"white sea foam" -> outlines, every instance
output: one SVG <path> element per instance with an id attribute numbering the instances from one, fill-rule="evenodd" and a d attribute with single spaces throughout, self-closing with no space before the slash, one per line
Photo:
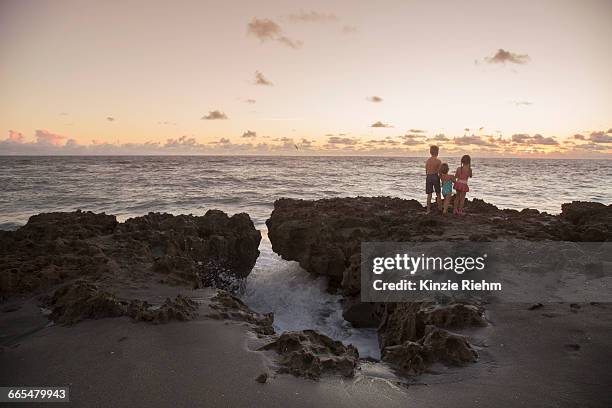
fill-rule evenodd
<path id="1" fill-rule="evenodd" d="M 358 348 L 361 357 L 380 358 L 376 329 L 360 329 L 354 328 L 342 318 L 341 296 L 328 293 L 326 289 L 326 280 L 321 277 L 315 278 L 300 267 L 298 263 L 282 259 L 272 251 L 270 241 L 264 238 L 259 248 L 261 253 L 255 266 L 247 280 L 246 289 L 241 299 L 256 312 L 274 312 L 274 325 L 277 332 L 295 330 L 312 329 L 347 344 L 352 344 Z"/>

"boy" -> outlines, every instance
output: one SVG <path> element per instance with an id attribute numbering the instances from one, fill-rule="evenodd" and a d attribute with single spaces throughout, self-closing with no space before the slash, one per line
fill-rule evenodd
<path id="1" fill-rule="evenodd" d="M 430 148 L 430 153 L 431 157 L 425 162 L 426 176 L 426 186 L 427 202 L 426 213 L 430 213 L 431 200 L 434 189 L 436 193 L 436 203 L 439 208 L 441 203 L 439 170 L 442 162 L 438 159 L 439 147 L 433 144 Z"/>

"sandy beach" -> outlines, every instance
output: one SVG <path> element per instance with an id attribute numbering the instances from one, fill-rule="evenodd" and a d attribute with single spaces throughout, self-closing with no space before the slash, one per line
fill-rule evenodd
<path id="1" fill-rule="evenodd" d="M 217 211 L 198 218 L 152 215 L 117 224 L 112 217 L 80 212 L 34 216 L 24 228 L 2 234 L 4 257 L 3 301 L 0 310 L 2 385 L 69 385 L 73 406 L 359 406 L 496 406 L 607 407 L 612 400 L 608 392 L 612 372 L 609 368 L 612 308 L 611 303 L 526 303 L 508 302 L 474 305 L 367 304 L 358 302 L 352 264 L 355 257 L 347 248 L 359 249 L 353 242 L 383 236 L 392 241 L 403 240 L 402 233 L 423 240 L 433 225 L 445 231 L 438 239 L 457 236 L 457 222 L 434 214 L 421 223 L 423 208 L 414 202 L 388 198 L 333 199 L 329 200 L 278 202 L 268 224 L 273 247 L 286 258 L 300 260 L 305 272 L 328 274 L 330 286 L 337 285 L 346 298 L 345 318 L 357 325 L 378 327 L 382 360 L 358 359 L 356 349 L 313 331 L 274 333 L 273 316 L 252 311 L 240 299 L 219 288 L 236 289 L 252 264 L 260 238 L 245 214 L 238 224 Z M 580 239 L 596 236 L 607 238 L 609 225 L 601 222 L 610 215 L 610 206 L 579 203 L 565 206 L 560 217 L 531 211 L 509 212 L 477 200 L 467 204 L 471 212 L 464 222 L 478 229 L 468 239 L 480 241 L 510 234 L 519 239 Z M 242 272 L 232 278 L 230 265 L 238 265 Z M 400 225 L 391 236 L 384 223 Z M 33 246 L 30 240 L 34 232 L 39 239 Z M 319 250 L 308 243 L 315 237 Z"/>
<path id="2" fill-rule="evenodd" d="M 473 335 L 482 357 L 477 364 L 464 368 L 442 369 L 436 374 L 425 374 L 410 384 L 370 362 L 362 362 L 355 378 L 326 377 L 316 381 L 285 375 L 274 375 L 272 356 L 254 350 L 261 343 L 245 325 L 201 317 L 193 321 L 154 325 L 135 323 L 124 317 L 82 322 L 73 327 L 47 326 L 47 322 L 34 302 L 26 302 L 18 311 L 1 313 L 0 327 L 3 337 L 0 384 L 71 385 L 72 406 L 88 407 L 173 406 L 285 406 L 398 407 L 408 405 L 418 407 L 518 406 L 583 407 L 608 407 L 612 401 L 609 391 L 612 375 L 609 365 L 612 354 L 609 345 L 612 340 L 609 324 L 612 318 L 612 307 L 608 305 L 583 305 L 577 312 L 567 304 L 551 305 L 530 312 L 524 304 L 487 311 L 491 326 Z M 204 299 L 211 295 L 211 290 L 180 291 L 184 294 Z M 256 383 L 255 378 L 265 372 L 272 375 L 265 384 Z M 201 304 L 200 311 L 204 314 L 207 305 Z"/>

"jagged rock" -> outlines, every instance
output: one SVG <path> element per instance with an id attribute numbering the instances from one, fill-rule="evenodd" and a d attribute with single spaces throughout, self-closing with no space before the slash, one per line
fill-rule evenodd
<path id="1" fill-rule="evenodd" d="M 135 320 L 153 323 L 165 323 L 171 320 L 185 321 L 193 319 L 197 314 L 198 305 L 187 297 L 179 295 L 173 300 L 167 298 L 161 306 L 156 308 L 145 301 L 135 299 L 130 301 L 118 299 L 115 295 L 101 289 L 97 285 L 80 280 L 56 290 L 46 304 L 51 310 L 50 319 L 60 324 L 72 325 L 86 319 L 97 319 L 111 317 L 129 316 Z"/>
<path id="2" fill-rule="evenodd" d="M 62 324 L 71 325 L 86 319 L 99 319 L 109 317 L 117 317 L 126 315 L 127 307 L 126 302 L 122 302 L 116 298 L 113 294 L 99 289 L 97 285 L 92 284 L 82 281 L 78 281 L 73 284 L 67 285 L 55 291 L 47 305 L 51 310 L 50 319 L 57 323 Z"/>
<path id="3" fill-rule="evenodd" d="M 258 247 L 261 237 L 247 214 L 237 214 L 231 217 L 220 211 L 210 210 L 203 216 L 179 215 L 153 213 L 118 224 L 114 216 L 89 212 L 49 213 L 31 217 L 27 224 L 15 231 L 0 231 L 0 296 L 31 292 L 65 282 L 74 278 L 87 277 L 94 282 L 104 278 L 129 281 L 150 279 L 151 272 L 163 275 L 157 279 L 169 284 L 186 284 L 197 287 L 208 285 L 221 285 L 230 280 L 244 278 L 252 269 L 259 254 Z"/>
<path id="4" fill-rule="evenodd" d="M 611 241 L 612 231 L 612 205 L 605 205 L 600 203 L 590 202 L 575 201 L 561 205 L 562 209 L 561 218 L 571 224 L 562 230 L 565 240 L 590 242 Z"/>
<path id="5" fill-rule="evenodd" d="M 416 316 L 418 326 L 423 326 L 431 325 L 449 329 L 462 329 L 470 327 L 484 326 L 488 325 L 483 316 L 483 309 L 477 306 L 466 304 L 451 304 L 449 305 L 433 305 L 421 307 Z"/>
<path id="6" fill-rule="evenodd" d="M 384 305 L 380 303 L 362 302 L 357 297 L 348 297 L 343 303 L 343 318 L 351 323 L 355 327 L 375 328 L 379 326 L 384 309 Z"/>
<path id="7" fill-rule="evenodd" d="M 353 377 L 359 357 L 357 349 L 351 345 L 346 346 L 340 342 L 312 330 L 303 331 L 285 332 L 276 340 L 262 347 L 263 350 L 275 350 L 280 356 L 280 372 L 314 379 L 318 379 L 324 374 L 339 374 L 346 377 Z"/>
<path id="8" fill-rule="evenodd" d="M 264 335 L 270 335 L 275 333 L 273 326 L 274 315 L 271 313 L 260 314 L 253 311 L 238 298 L 223 290 L 218 290 L 217 294 L 212 298 L 210 306 L 215 312 L 207 316 L 217 319 L 225 319 L 246 322 L 250 324 L 255 332 Z"/>
<path id="9" fill-rule="evenodd" d="M 143 321 L 157 324 L 162 323 L 166 323 L 172 320 L 181 321 L 186 321 L 193 320 L 197 315 L 198 306 L 196 302 L 187 297 L 178 294 L 174 300 L 167 298 L 159 308 L 155 308 L 146 302 L 138 300 L 132 300 L 128 306 L 127 311 L 127 315 L 138 321 Z"/>
<path id="10" fill-rule="evenodd" d="M 299 262 L 302 267 L 311 273 L 329 277 L 329 283 L 332 288 L 340 287 L 347 296 L 359 295 L 360 242 L 415 242 L 457 240 L 490 241 L 500 239 L 520 239 L 538 241 L 546 240 L 601 241 L 612 240 L 612 205 L 578 202 L 562 205 L 562 215 L 555 216 L 533 210 L 500 210 L 495 206 L 478 199 L 466 201 L 467 217 L 442 216 L 438 214 L 425 216 L 423 207 L 417 201 L 386 197 L 356 197 L 315 200 L 280 199 L 276 201 L 271 217 L 266 221 L 273 250 L 285 259 Z"/>
<path id="11" fill-rule="evenodd" d="M 478 355 L 469 343 L 465 337 L 430 325 L 425 327 L 425 336 L 418 341 L 406 341 L 400 344 L 386 347 L 382 351 L 382 359 L 390 364 L 403 374 L 410 375 L 417 375 L 422 373 L 433 363 L 440 362 L 445 364 L 458 366 L 477 361 Z"/>

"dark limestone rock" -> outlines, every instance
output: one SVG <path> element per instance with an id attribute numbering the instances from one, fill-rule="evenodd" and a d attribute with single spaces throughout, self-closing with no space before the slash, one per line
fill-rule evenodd
<path id="1" fill-rule="evenodd" d="M 325 374 L 337 374 L 347 377 L 353 377 L 355 372 L 359 357 L 357 349 L 351 345 L 346 346 L 340 342 L 312 330 L 288 332 L 282 333 L 278 339 L 262 347 L 262 350 L 275 350 L 280 356 L 280 372 L 314 379 L 318 379 Z"/>
<path id="2" fill-rule="evenodd" d="M 5 296 L 42 290 L 73 279 L 86 277 L 92 281 L 110 280 L 130 282 L 151 279 L 151 273 L 160 274 L 162 283 L 196 286 L 221 286 L 229 281 L 246 277 L 250 272 L 259 254 L 258 247 L 261 237 L 247 214 L 237 214 L 231 217 L 220 211 L 210 210 L 203 216 L 179 215 L 152 213 L 142 217 L 131 218 L 120 225 L 113 216 L 88 212 L 55 213 L 43 214 L 31 217 L 27 224 L 15 231 L 0 231 L 0 296 Z"/>
<path id="3" fill-rule="evenodd" d="M 243 321 L 249 323 L 255 332 L 264 335 L 271 335 L 275 333 L 273 326 L 274 317 L 273 313 L 260 314 L 253 311 L 238 298 L 223 290 L 218 290 L 217 294 L 211 299 L 210 308 L 215 311 L 207 316 L 217 319 L 223 319 L 239 321 Z"/>
<path id="4" fill-rule="evenodd" d="M 113 294 L 99 288 L 100 286 L 81 280 L 64 286 L 55 291 L 45 305 L 51 309 L 50 319 L 59 324 L 72 325 L 86 319 L 97 319 L 113 317 L 128 316 L 135 320 L 158 324 L 159 323 L 166 323 L 172 320 L 183 321 L 191 320 L 197 316 L 198 305 L 189 298 L 179 295 L 173 300 L 167 298 L 163 304 L 156 308 L 144 301 L 138 299 L 130 300 L 119 299 Z"/>

